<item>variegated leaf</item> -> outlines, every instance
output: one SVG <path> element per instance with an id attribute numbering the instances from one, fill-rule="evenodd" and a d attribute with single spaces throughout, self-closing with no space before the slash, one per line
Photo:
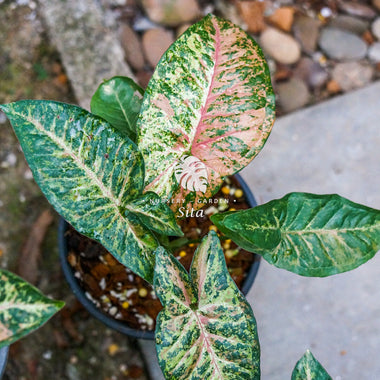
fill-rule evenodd
<path id="1" fill-rule="evenodd" d="M 300 275 L 322 277 L 351 270 L 366 262 L 375 255 L 380 248 L 380 211 L 350 201 L 337 195 L 318 195 L 303 193 L 291 193 L 280 199 L 271 201 L 266 204 L 247 210 L 214 215 L 210 218 L 216 226 L 244 249 L 260 254 L 270 263 L 280 268 L 286 269 Z"/>
<path id="2" fill-rule="evenodd" d="M 212 15 L 208 16 L 188 29 L 167 51 L 161 59 L 145 93 L 140 115 L 137 125 L 139 130 L 138 143 L 146 164 L 146 190 L 151 190 L 164 197 L 174 196 L 181 206 L 197 207 L 196 197 L 207 197 L 214 193 L 222 181 L 222 177 L 233 174 L 245 167 L 261 150 L 271 130 L 274 119 L 274 97 L 268 68 L 261 50 L 251 37 L 235 25 Z M 206 170 L 206 188 L 197 193 L 184 187 L 176 177 L 175 172 L 183 170 L 181 160 L 185 157 L 192 157 L 202 162 Z"/>
<path id="3" fill-rule="evenodd" d="M 291 380 L 332 380 L 331 376 L 330 376 L 319 362 L 315 358 L 308 349 L 303 356 L 297 363 L 293 371 L 292 375 Z"/>
<path id="4" fill-rule="evenodd" d="M 140 110 L 144 93 L 143 89 L 139 86 L 131 79 L 127 77 L 117 76 L 101 83 L 91 100 L 91 110 L 94 114 L 102 117 L 120 132 L 127 135 L 132 141 L 136 141 L 136 123 Z"/>
<path id="5" fill-rule="evenodd" d="M 21 101 L 1 107 L 12 123 L 36 181 L 48 199 L 60 214 L 80 232 L 100 242 L 122 263 L 150 282 L 153 278 L 154 263 L 155 259 L 153 253 L 158 244 L 152 232 L 141 223 L 137 213 L 131 212 L 128 205 L 141 195 L 144 181 L 143 158 L 132 141 L 118 133 L 115 129 L 102 119 L 76 106 L 50 101 Z"/>
<path id="6" fill-rule="evenodd" d="M 254 380 L 260 378 L 260 351 L 254 315 L 248 303 L 238 289 L 228 273 L 220 243 L 216 233 L 211 232 L 202 242 L 195 254 L 191 268 L 190 276 L 177 260 L 162 248 L 157 250 L 154 284 L 156 292 L 164 308 L 157 317 L 156 338 L 156 346 L 160 365 L 166 379 L 185 380 L 205 379 Z"/>
<path id="7" fill-rule="evenodd" d="M 164 200 L 155 193 L 151 192 L 147 192 L 129 203 L 125 213 L 132 213 L 138 216 L 141 221 L 149 228 L 163 235 L 183 236 L 183 232 L 178 225 L 174 214 Z"/>
<path id="8" fill-rule="evenodd" d="M 46 322 L 58 311 L 64 306 L 64 302 L 60 301 L 56 301 L 46 297 L 37 289 L 13 273 L 0 269 L 0 347 L 6 346 L 27 335 L 41 326 Z"/>

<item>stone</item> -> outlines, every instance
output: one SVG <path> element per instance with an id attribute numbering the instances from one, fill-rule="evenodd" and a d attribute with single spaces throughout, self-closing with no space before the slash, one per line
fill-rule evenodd
<path id="1" fill-rule="evenodd" d="M 373 34 L 379 41 L 380 39 L 380 17 L 379 17 L 372 23 L 371 28 Z"/>
<path id="2" fill-rule="evenodd" d="M 238 10 L 234 3 L 233 3 L 228 0 L 215 0 L 214 2 L 216 11 L 219 12 L 222 17 L 229 20 L 233 23 L 243 28 L 246 28 L 246 26 L 240 15 Z"/>
<path id="3" fill-rule="evenodd" d="M 39 10 L 44 18 L 52 41 L 59 52 L 66 72 L 79 104 L 84 108 L 89 110 L 91 97 L 105 78 L 110 78 L 117 75 L 124 75 L 134 79 L 134 76 L 129 66 L 125 61 L 125 55 L 118 38 L 115 32 L 104 25 L 103 13 L 99 5 L 92 0 L 39 0 Z"/>
<path id="4" fill-rule="evenodd" d="M 306 83 L 312 88 L 320 88 L 324 86 L 328 80 L 329 76 L 327 72 L 319 63 L 315 62 L 310 58 L 304 56 L 299 62 L 296 67 L 294 71 L 294 75 L 298 78 L 302 79 Z"/>
<path id="5" fill-rule="evenodd" d="M 340 1 L 339 4 L 339 9 L 348 14 L 354 16 L 356 16 L 368 19 L 372 19 L 377 16 L 376 15 L 376 11 L 371 8 L 370 6 L 363 4 L 358 3 L 351 1 Z"/>
<path id="6" fill-rule="evenodd" d="M 307 53 L 311 53 L 316 50 L 319 34 L 320 21 L 304 15 L 296 15 L 293 26 L 293 30 L 295 38 L 299 41 L 303 49 Z"/>
<path id="7" fill-rule="evenodd" d="M 372 0 L 372 3 L 375 8 L 380 11 L 380 0 Z"/>
<path id="8" fill-rule="evenodd" d="M 240 15 L 242 18 L 248 32 L 256 34 L 261 32 L 264 29 L 265 25 L 264 19 L 265 3 L 261 2 L 250 2 L 239 0 L 236 4 Z"/>
<path id="9" fill-rule="evenodd" d="M 293 78 L 285 82 L 281 82 L 277 85 L 278 101 L 282 109 L 286 113 L 291 112 L 304 106 L 309 102 L 310 98 L 310 94 L 307 86 L 301 79 L 297 78 Z"/>
<path id="10" fill-rule="evenodd" d="M 191 24 L 186 23 L 181 25 L 177 28 L 176 32 L 176 36 L 178 37 L 184 33 L 191 25 Z"/>
<path id="11" fill-rule="evenodd" d="M 369 22 L 360 18 L 347 15 L 343 15 L 339 14 L 338 16 L 334 18 L 329 22 L 328 26 L 331 27 L 344 30 L 351 32 L 360 36 L 369 28 Z"/>
<path id="12" fill-rule="evenodd" d="M 326 27 L 321 32 L 319 40 L 319 45 L 323 51 L 329 58 L 339 60 L 357 60 L 365 57 L 367 50 L 367 46 L 365 42 L 355 34 L 349 32 L 334 28 Z"/>
<path id="13" fill-rule="evenodd" d="M 264 51 L 274 59 L 279 62 L 285 64 L 291 64 L 296 63 L 299 59 L 301 55 L 301 48 L 299 43 L 291 36 L 274 28 L 269 27 L 263 31 L 260 37 L 260 44 Z"/>
<path id="14" fill-rule="evenodd" d="M 153 22 L 167 26 L 177 26 L 183 23 L 191 22 L 201 16 L 201 11 L 196 0 L 142 0 L 142 5 L 147 15 Z"/>
<path id="15" fill-rule="evenodd" d="M 173 33 L 163 28 L 155 28 L 146 31 L 143 35 L 142 41 L 144 53 L 147 60 L 152 67 L 155 68 L 163 54 L 174 41 Z"/>
<path id="16" fill-rule="evenodd" d="M 295 9 L 291 7 L 280 7 L 270 16 L 268 17 L 268 21 L 278 28 L 286 32 L 290 32 L 293 24 L 294 18 Z"/>
<path id="17" fill-rule="evenodd" d="M 380 42 L 375 42 L 377 43 L 372 44 L 369 49 L 368 52 L 368 58 L 372 61 L 376 63 L 380 62 Z"/>
<path id="18" fill-rule="evenodd" d="M 144 57 L 142 51 L 142 45 L 139 37 L 129 25 L 125 23 L 121 25 L 119 34 L 121 46 L 123 47 L 125 53 L 126 59 L 132 68 L 138 71 L 143 69 L 145 62 Z"/>
<path id="19" fill-rule="evenodd" d="M 333 95 L 339 93 L 341 91 L 341 87 L 340 87 L 339 83 L 334 80 L 330 80 L 327 84 L 326 87 L 328 92 Z"/>
<path id="20" fill-rule="evenodd" d="M 332 79 L 336 81 L 339 85 L 343 91 L 347 92 L 364 86 L 370 83 L 374 74 L 374 70 L 373 67 L 367 64 L 358 62 L 345 62 L 343 63 L 338 63 L 332 71 Z"/>

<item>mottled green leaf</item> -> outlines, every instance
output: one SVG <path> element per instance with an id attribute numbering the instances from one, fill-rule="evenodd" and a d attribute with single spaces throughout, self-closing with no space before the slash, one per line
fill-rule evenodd
<path id="1" fill-rule="evenodd" d="M 12 123 L 35 179 L 50 202 L 62 216 L 80 232 L 100 242 L 122 263 L 130 268 L 148 281 L 152 281 L 155 257 L 153 253 L 158 244 L 152 232 L 142 224 L 137 214 L 125 212 L 129 204 L 141 195 L 144 183 L 144 169 L 142 156 L 133 142 L 120 134 L 110 125 L 102 119 L 76 106 L 50 101 L 21 101 L 1 107 Z"/>
<path id="2" fill-rule="evenodd" d="M 291 193 L 280 199 L 271 201 L 266 204 L 245 211 L 231 212 L 210 216 L 214 224 L 240 246 L 247 250 L 260 254 L 270 263 L 278 267 L 306 276 L 322 277 L 351 270 L 366 262 L 375 255 L 380 248 L 380 211 L 350 201 L 338 195 L 318 195 L 303 193 Z"/>
<path id="3" fill-rule="evenodd" d="M 37 289 L 16 275 L 5 270 L 0 270 L 0 348 L 8 345 L 27 335 L 41 326 L 46 322 L 58 311 L 64 306 L 64 302 L 60 301 L 56 301 L 46 297 Z"/>
<path id="4" fill-rule="evenodd" d="M 222 181 L 222 177 L 233 174 L 245 167 L 261 150 L 271 130 L 274 119 L 274 97 L 268 68 L 261 50 L 251 37 L 235 25 L 212 15 L 208 15 L 181 35 L 177 41 L 166 51 L 158 65 L 145 93 L 138 123 L 138 145 L 143 154 L 146 166 L 146 189 L 151 190 L 164 197 L 179 199 L 180 203 L 173 202 L 173 207 L 180 206 L 195 207 L 202 206 L 195 199 L 207 197 L 214 193 Z"/>
<path id="5" fill-rule="evenodd" d="M 315 358 L 308 349 L 303 356 L 297 363 L 293 371 L 292 375 L 291 380 L 333 380 L 330 376 L 322 366 Z"/>
<path id="6" fill-rule="evenodd" d="M 235 285 L 228 272 L 218 237 L 212 231 L 202 242 L 195 254 L 189 275 L 177 260 L 162 248 L 157 250 L 154 284 L 156 292 L 164 308 L 157 317 L 156 338 L 156 346 L 160 365 L 166 378 L 176 380 L 215 379 L 238 380 L 245 379 L 254 380 L 260 378 L 260 351 L 254 315 L 248 303 Z"/>
<path id="7" fill-rule="evenodd" d="M 175 215 L 163 199 L 153 192 L 147 192 L 138 198 L 137 198 L 129 203 L 127 207 L 127 213 L 131 212 L 138 216 L 141 221 L 149 228 L 161 234 L 176 236 L 182 236 L 183 233 L 176 221 Z"/>
<path id="8" fill-rule="evenodd" d="M 136 141 L 136 123 L 140 110 L 144 92 L 142 88 L 136 84 L 133 80 L 127 77 L 117 76 L 103 82 L 98 88 L 91 100 L 91 110 L 94 114 L 102 117 L 120 132 L 127 135 L 132 141 Z"/>

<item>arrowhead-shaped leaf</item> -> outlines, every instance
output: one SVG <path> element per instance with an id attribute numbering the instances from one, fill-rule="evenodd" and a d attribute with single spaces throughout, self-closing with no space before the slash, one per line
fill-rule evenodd
<path id="1" fill-rule="evenodd" d="M 297 363 L 293 371 L 292 375 L 291 380 L 332 380 L 331 376 L 330 376 L 322 366 L 315 358 L 308 349 L 303 356 Z"/>
<path id="2" fill-rule="evenodd" d="M 91 112 L 96 115 L 101 116 L 120 132 L 128 136 L 132 141 L 136 141 L 136 123 L 140 110 L 144 93 L 143 89 L 139 86 L 131 79 L 127 77 L 116 76 L 102 83 L 98 88 L 91 100 Z"/>
<path id="3" fill-rule="evenodd" d="M 351 270 L 366 262 L 375 255 L 380 248 L 380 211 L 354 203 L 338 195 L 318 195 L 303 193 L 291 193 L 280 199 L 271 201 L 266 204 L 244 211 L 223 213 L 211 216 L 212 221 L 220 230 L 245 249 L 260 254 L 270 263 L 280 268 L 286 269 L 300 275 L 322 277 Z"/>
<path id="4" fill-rule="evenodd" d="M 260 378 L 260 351 L 254 315 L 249 305 L 232 280 L 228 272 L 219 240 L 215 233 L 211 232 L 203 241 L 195 254 L 191 268 L 190 276 L 177 260 L 162 248 L 158 248 L 154 280 L 155 290 L 164 308 L 157 317 L 156 338 L 156 346 L 160 365 L 166 378 L 176 380 L 215 379 L 238 380 L 245 379 L 254 380 Z"/>
<path id="5" fill-rule="evenodd" d="M 235 25 L 212 15 L 208 16 L 188 29 L 166 52 L 158 65 L 145 93 L 140 115 L 137 125 L 139 130 L 138 143 L 146 164 L 146 190 L 151 190 L 164 197 L 172 197 L 181 201 L 172 204 L 190 207 L 202 205 L 195 200 L 212 195 L 221 183 L 224 176 L 233 174 L 245 167 L 261 150 L 271 130 L 274 119 L 274 97 L 268 68 L 261 50 L 251 37 Z"/>
<path id="6" fill-rule="evenodd" d="M 146 192 L 146 193 L 137 198 L 129 203 L 127 209 L 127 213 L 131 212 L 139 217 L 140 220 L 149 228 L 163 235 L 168 235 L 183 236 L 183 232 L 178 225 L 174 214 L 167 205 L 164 200 L 155 193 L 151 192 Z"/>
<path id="7" fill-rule="evenodd" d="M 11 121 L 36 181 L 50 202 L 62 216 L 80 232 L 100 242 L 122 263 L 151 283 L 153 279 L 154 263 L 155 259 L 153 253 L 158 244 L 153 234 L 139 219 L 140 211 L 133 212 L 133 201 L 141 196 L 144 183 L 144 172 L 143 159 L 136 146 L 131 140 L 120 134 L 110 125 L 102 119 L 78 107 L 62 103 L 47 101 L 21 101 L 0 107 Z M 173 220 L 172 212 L 166 204 L 162 204 L 162 209 Z M 166 229 L 176 234 L 178 227 L 168 225 Z"/>
<path id="8" fill-rule="evenodd" d="M 37 289 L 19 277 L 5 270 L 0 270 L 0 348 L 8 345 L 27 335 L 41 326 L 46 322 L 58 311 L 64 306 L 64 302 L 52 300 L 46 297 Z"/>

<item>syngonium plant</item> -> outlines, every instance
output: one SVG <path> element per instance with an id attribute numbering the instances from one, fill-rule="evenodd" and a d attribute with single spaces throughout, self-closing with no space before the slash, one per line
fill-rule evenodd
<path id="1" fill-rule="evenodd" d="M 199 244 L 189 274 L 171 253 L 169 236 L 181 239 L 182 233 L 176 221 L 182 210 L 195 210 L 216 193 L 224 178 L 241 170 L 258 154 L 270 134 L 275 114 L 275 102 L 268 68 L 260 48 L 250 36 L 233 24 L 209 14 L 185 32 L 163 55 L 145 92 L 129 78 L 115 77 L 102 83 L 92 98 L 91 113 L 77 106 L 50 101 L 26 100 L 0 106 L 13 125 L 35 179 L 48 199 L 60 214 L 80 232 L 100 242 L 122 263 L 153 285 L 164 309 L 158 315 L 155 339 L 159 362 L 166 379 L 260 379 L 260 351 L 256 322 L 251 308 L 228 274 L 218 234 L 212 231 Z M 356 268 L 373 257 L 380 247 L 380 211 L 356 204 L 337 195 L 317 195 L 302 193 L 293 193 L 252 209 L 215 214 L 211 219 L 219 231 L 245 249 L 258 254 L 275 266 L 306 276 L 327 276 Z M 295 368 L 291 379 L 331 379 L 308 350 Z M 8 285 L 1 290 L 12 301 L 14 296 Z M 0 319 L 1 330 L 8 329 L 9 320 Z M 0 317 L 5 303 L 3 295 L 0 306 Z M 7 280 L 11 285 L 15 280 L 10 276 Z"/>

